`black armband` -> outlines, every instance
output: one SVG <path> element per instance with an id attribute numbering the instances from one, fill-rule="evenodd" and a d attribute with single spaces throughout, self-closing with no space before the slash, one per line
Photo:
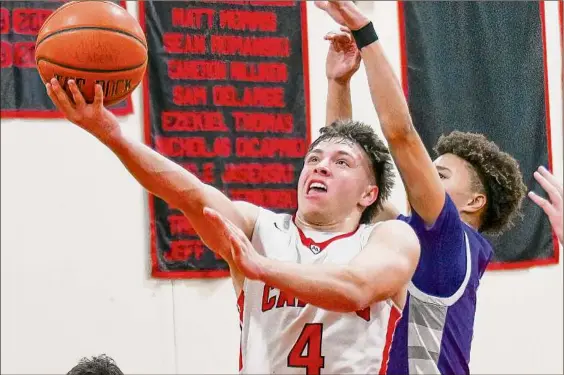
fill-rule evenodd
<path id="1" fill-rule="evenodd" d="M 378 37 L 372 22 L 369 22 L 368 24 L 358 30 L 351 30 L 354 39 L 359 50 L 360 50 L 364 47 L 369 45 L 378 40 Z"/>

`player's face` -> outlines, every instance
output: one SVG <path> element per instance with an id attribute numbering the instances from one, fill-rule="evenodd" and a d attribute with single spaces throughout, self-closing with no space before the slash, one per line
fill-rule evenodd
<path id="1" fill-rule="evenodd" d="M 300 213 L 307 220 L 312 222 L 325 223 L 339 221 L 355 213 L 362 212 L 363 208 L 370 205 L 376 200 L 378 192 L 369 158 L 360 146 L 352 142 L 344 141 L 325 141 L 320 143 L 306 155 L 303 169 L 298 182 L 298 205 Z"/>
<path id="2" fill-rule="evenodd" d="M 453 154 L 444 154 L 435 160 L 434 163 L 446 191 L 449 195 L 458 209 L 462 210 L 471 202 L 473 198 L 471 173 L 469 164 L 463 159 Z"/>

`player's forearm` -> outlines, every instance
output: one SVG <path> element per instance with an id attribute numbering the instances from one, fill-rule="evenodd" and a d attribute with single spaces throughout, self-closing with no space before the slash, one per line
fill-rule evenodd
<path id="1" fill-rule="evenodd" d="M 361 55 L 364 63 L 369 85 L 372 100 L 376 110 L 383 133 L 388 141 L 393 141 L 409 134 L 412 129 L 412 123 L 407 103 L 401 86 L 390 64 L 385 56 L 384 51 L 380 43 L 377 41 L 361 49 Z"/>
<path id="2" fill-rule="evenodd" d="M 114 153 L 133 176 L 145 189 L 174 206 L 185 209 L 187 208 L 185 202 L 192 202 L 194 209 L 203 210 L 203 198 L 205 186 L 198 178 L 183 168 L 142 143 L 131 139 L 119 132 L 118 132 L 111 137 L 103 141 Z"/>
<path id="3" fill-rule="evenodd" d="M 352 118 L 352 106 L 350 86 L 350 81 L 343 82 L 339 82 L 330 78 L 328 81 L 328 90 L 326 108 L 326 125 L 329 125 L 337 120 L 346 120 Z"/>
<path id="4" fill-rule="evenodd" d="M 294 296 L 304 302 L 327 310 L 341 312 L 352 312 L 360 310 L 366 307 L 367 303 L 363 297 L 359 280 L 356 279 L 353 273 L 349 272 L 347 266 L 325 264 L 305 265 L 278 261 L 264 258 L 263 266 L 264 274 L 260 277 L 264 283 Z"/>
<path id="5" fill-rule="evenodd" d="M 445 196 L 444 188 L 428 153 L 425 147 L 413 125 L 406 100 L 401 86 L 384 54 L 382 46 L 376 41 L 361 49 L 361 53 L 366 69 L 372 100 L 378 115 L 383 133 L 388 143 L 389 149 L 404 183 L 410 205 L 424 220 L 427 225 L 432 225 L 435 221 L 443 208 Z"/>
<path id="6" fill-rule="evenodd" d="M 204 184 L 194 175 L 175 163 L 140 142 L 131 139 L 121 134 L 115 134 L 103 141 L 115 154 L 138 182 L 148 191 L 164 200 L 170 205 L 181 210 L 203 242 L 213 251 L 217 252 L 221 256 L 229 263 L 231 259 L 230 253 L 224 251 L 221 239 L 214 228 L 210 226 L 203 213 L 204 207 L 210 207 L 222 213 L 246 234 L 249 236 L 254 224 L 252 217 L 243 213 L 228 197 L 212 186 Z"/>

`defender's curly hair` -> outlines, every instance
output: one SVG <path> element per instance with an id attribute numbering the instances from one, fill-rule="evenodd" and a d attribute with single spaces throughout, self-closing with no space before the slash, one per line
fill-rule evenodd
<path id="1" fill-rule="evenodd" d="M 365 151 L 369 158 L 379 191 L 376 201 L 365 209 L 361 216 L 360 223 L 370 223 L 373 217 L 381 208 L 384 201 L 389 198 L 394 185 L 394 180 L 393 165 L 389 150 L 384 143 L 377 135 L 371 126 L 358 121 L 348 120 L 338 120 L 320 130 L 321 135 L 310 145 L 310 151 L 321 142 L 334 140 L 341 141 L 349 141 L 357 144 Z"/>
<path id="2" fill-rule="evenodd" d="M 479 230 L 492 234 L 500 234 L 514 225 L 514 219 L 521 217 L 521 205 L 527 191 L 518 163 L 512 156 L 504 152 L 493 142 L 488 140 L 484 135 L 466 132 L 454 131 L 448 135 L 440 137 L 434 149 L 438 156 L 449 153 L 457 156 L 465 160 L 472 165 L 475 171 L 474 181 L 472 181 L 473 189 L 478 192 L 486 194 L 487 200 L 486 209 Z"/>
<path id="3" fill-rule="evenodd" d="M 103 354 L 97 357 L 87 358 L 82 358 L 77 365 L 70 370 L 66 375 L 124 375 L 120 368 L 116 364 L 114 360 L 106 355 Z"/>

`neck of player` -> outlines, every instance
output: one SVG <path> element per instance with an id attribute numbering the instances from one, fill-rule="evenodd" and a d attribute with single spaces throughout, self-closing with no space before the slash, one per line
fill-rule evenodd
<path id="1" fill-rule="evenodd" d="M 305 217 L 298 209 L 295 218 L 295 225 L 302 230 L 313 230 L 321 232 L 347 233 L 355 231 L 359 225 L 360 217 L 356 215 L 351 215 L 337 220 Z"/>
<path id="2" fill-rule="evenodd" d="M 469 214 L 465 212 L 460 212 L 460 216 L 461 220 L 469 226 L 473 228 L 474 230 L 479 231 L 479 229 L 481 225 L 481 220 L 477 215 Z"/>

